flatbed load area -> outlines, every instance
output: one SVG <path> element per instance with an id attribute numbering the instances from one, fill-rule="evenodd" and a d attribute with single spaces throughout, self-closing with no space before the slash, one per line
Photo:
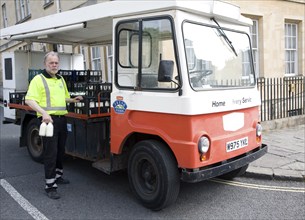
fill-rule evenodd
<path id="1" fill-rule="evenodd" d="M 67 124 L 68 136 L 66 146 L 66 153 L 74 156 L 93 161 L 104 158 L 109 155 L 110 125 L 110 95 L 112 88 L 111 83 L 103 83 L 101 77 L 101 71 L 83 70 L 61 70 L 60 74 L 65 80 L 71 96 L 72 97 L 80 95 L 83 96 L 83 100 L 78 103 L 68 103 L 67 108 L 68 112 L 67 117 Z M 38 134 L 37 128 L 40 124 L 39 119 L 36 118 L 36 114 L 30 107 L 25 104 L 25 98 L 26 92 L 22 91 L 23 92 L 13 92 L 9 94 L 9 101 L 8 106 L 16 111 L 16 117 L 15 124 L 22 124 L 24 120 L 34 121 L 28 123 L 29 126 L 33 125 L 33 129 L 22 128 L 22 132 L 20 145 L 25 145 L 32 149 L 37 149 L 41 145 Z M 36 75 L 41 73 L 41 70 L 35 69 L 29 69 L 28 79 L 29 83 Z M 35 159 L 35 153 L 32 154 L 33 159 L 40 161 L 40 156 Z"/>

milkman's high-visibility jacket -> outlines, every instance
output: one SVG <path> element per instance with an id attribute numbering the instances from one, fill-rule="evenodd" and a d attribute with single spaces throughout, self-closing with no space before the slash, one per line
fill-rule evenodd
<path id="1" fill-rule="evenodd" d="M 56 78 L 52 78 L 45 70 L 40 74 L 36 75 L 31 81 L 25 98 L 27 100 L 33 100 L 37 102 L 39 106 L 46 110 L 49 115 L 64 115 L 68 113 L 66 106 L 66 99 L 70 97 L 65 81 L 60 75 L 56 74 Z M 37 112 L 37 116 L 40 118 L 41 114 Z"/>

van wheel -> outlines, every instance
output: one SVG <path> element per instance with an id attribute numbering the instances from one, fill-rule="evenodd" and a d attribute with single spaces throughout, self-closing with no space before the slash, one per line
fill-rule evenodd
<path id="1" fill-rule="evenodd" d="M 249 165 L 246 165 L 242 167 L 227 173 L 220 176 L 219 177 L 223 179 L 230 180 L 235 178 L 236 177 L 244 175 Z"/>
<path id="2" fill-rule="evenodd" d="M 43 144 L 41 136 L 39 136 L 39 130 L 38 123 L 39 123 L 37 118 L 33 118 L 29 123 L 27 127 L 27 148 L 30 155 L 33 160 L 37 162 L 42 163 L 43 161 L 43 153 L 44 151 Z"/>
<path id="3" fill-rule="evenodd" d="M 180 179 L 176 161 L 171 153 L 164 144 L 154 140 L 145 140 L 147 141 L 142 141 L 136 144 L 130 155 L 128 163 L 128 176 L 131 189 L 144 206 L 153 210 L 160 210 L 175 202 L 178 196 L 180 187 Z"/>

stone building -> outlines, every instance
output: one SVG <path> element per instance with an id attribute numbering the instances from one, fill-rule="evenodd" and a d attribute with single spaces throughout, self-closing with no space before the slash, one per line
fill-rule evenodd
<path id="1" fill-rule="evenodd" d="M 279 77 L 290 76 L 305 75 L 305 0 L 270 0 L 258 1 L 254 0 L 250 1 L 234 0 L 229 1 L 239 6 L 243 14 L 253 20 L 252 37 L 252 44 L 254 52 L 257 72 L 263 77 Z"/>

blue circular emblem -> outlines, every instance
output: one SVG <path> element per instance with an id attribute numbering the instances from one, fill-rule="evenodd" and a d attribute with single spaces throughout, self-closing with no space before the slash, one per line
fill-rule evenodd
<path id="1" fill-rule="evenodd" d="M 117 114 L 124 114 L 127 108 L 127 105 L 124 101 L 120 100 L 116 100 L 113 104 L 114 109 Z"/>

